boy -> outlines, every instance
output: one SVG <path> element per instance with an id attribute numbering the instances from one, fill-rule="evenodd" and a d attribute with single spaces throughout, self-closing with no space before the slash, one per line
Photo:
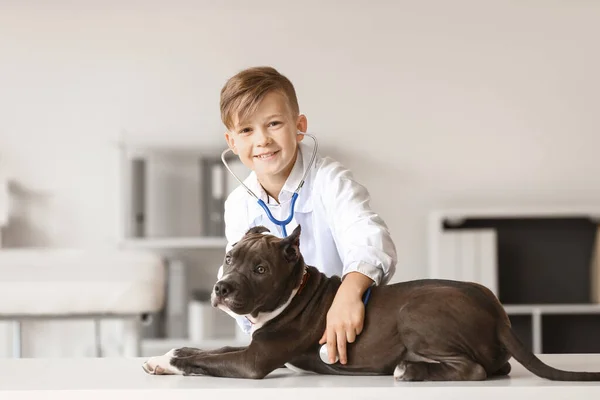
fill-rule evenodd
<path id="1" fill-rule="evenodd" d="M 330 362 L 334 362 L 337 354 L 342 365 L 347 363 L 346 343 L 352 343 L 363 328 L 364 314 L 363 294 L 369 286 L 386 284 L 394 274 L 397 257 L 395 246 L 383 220 L 369 208 L 369 192 L 355 181 L 351 173 L 338 162 L 317 156 L 296 201 L 294 216 L 287 229 L 290 234 L 297 225 L 302 225 L 300 248 L 306 263 L 319 269 L 328 276 L 339 275 L 343 280 L 327 316 L 327 326 L 319 344 L 326 343 Z M 242 71 L 229 79 L 222 89 L 220 104 L 222 121 L 227 129 L 225 137 L 229 147 L 252 172 L 244 182 L 252 191 L 268 205 L 276 219 L 286 219 L 290 213 L 290 199 L 310 161 L 314 143 L 306 144 L 303 140 L 307 127 L 307 117 L 300 113 L 294 87 L 288 79 L 271 67 L 257 67 Z M 282 236 L 281 228 L 270 221 L 255 199 L 241 185 L 229 195 L 225 203 L 225 215 L 227 251 L 253 226 L 264 225 L 275 235 Z M 243 331 L 249 332 L 251 324 L 244 318 L 235 318 Z"/>

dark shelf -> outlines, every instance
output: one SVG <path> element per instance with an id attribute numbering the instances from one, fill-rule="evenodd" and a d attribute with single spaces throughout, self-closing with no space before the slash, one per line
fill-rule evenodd
<path id="1" fill-rule="evenodd" d="M 498 267 L 498 291 L 500 300 L 505 304 L 569 304 L 590 302 L 590 266 L 597 226 L 588 218 L 545 218 L 472 218 L 457 226 L 444 223 L 444 228 L 448 230 L 478 228 L 493 228 L 497 231 Z"/>
<path id="2" fill-rule="evenodd" d="M 600 353 L 600 314 L 572 314 L 568 315 L 542 315 L 542 347 L 544 353 Z"/>

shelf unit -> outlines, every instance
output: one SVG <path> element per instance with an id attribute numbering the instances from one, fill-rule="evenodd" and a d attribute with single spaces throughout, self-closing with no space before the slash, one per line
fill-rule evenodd
<path id="1" fill-rule="evenodd" d="M 147 356 L 162 354 L 175 347 L 217 348 L 226 345 L 240 345 L 240 340 L 235 334 L 235 321 L 221 321 L 215 335 L 227 334 L 230 327 L 225 322 L 231 322 L 231 338 L 225 337 L 196 342 L 187 339 L 188 307 L 192 290 L 208 286 L 210 277 L 216 277 L 220 251 L 224 253 L 227 243 L 226 238 L 221 236 L 224 231 L 222 219 L 222 204 L 226 196 L 237 184 L 225 174 L 219 157 L 222 149 L 198 145 L 136 142 L 122 140 L 120 145 L 121 211 L 121 236 L 118 245 L 123 248 L 151 251 L 160 254 L 167 262 L 166 302 L 163 311 L 153 316 L 152 321 L 145 329 L 141 344 L 143 354 Z M 203 270 L 203 265 L 215 269 L 210 271 Z M 237 169 L 237 173 L 241 178 L 244 172 Z M 237 164 L 232 160 L 232 168 Z"/>
<path id="2" fill-rule="evenodd" d="M 495 267 L 493 282 L 497 283 L 496 292 L 510 318 L 517 335 L 536 353 L 600 353 L 600 342 L 596 338 L 600 336 L 600 305 L 594 296 L 592 286 L 600 284 L 595 277 L 591 260 L 594 251 L 598 252 L 600 231 L 600 206 L 518 208 L 469 208 L 436 210 L 430 213 L 428 224 L 428 238 L 429 276 L 433 278 L 446 278 L 463 280 L 458 272 L 454 277 L 455 270 L 448 272 L 448 262 L 447 237 L 458 232 L 493 232 L 495 240 L 493 251 L 486 253 L 486 257 L 494 257 L 483 265 Z M 482 276 L 491 276 L 488 271 Z"/>
<path id="3" fill-rule="evenodd" d="M 520 304 L 516 305 L 504 305 L 504 309 L 513 321 L 513 327 L 520 333 L 521 339 L 525 339 L 529 338 L 529 342 L 534 353 L 539 354 L 543 354 L 543 338 L 542 329 L 544 316 L 551 316 L 596 315 L 600 314 L 600 304 Z M 526 320 L 518 317 L 526 317 L 530 319 L 529 325 Z"/>

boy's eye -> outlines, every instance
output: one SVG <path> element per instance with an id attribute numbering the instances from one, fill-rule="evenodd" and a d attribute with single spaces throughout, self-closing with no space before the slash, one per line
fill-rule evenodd
<path id="1" fill-rule="evenodd" d="M 240 134 L 247 134 L 252 130 L 249 128 L 244 128 L 240 130 L 239 133 Z"/>
<path id="2" fill-rule="evenodd" d="M 273 121 L 269 123 L 269 126 L 274 126 L 279 125 L 282 123 L 279 121 Z"/>

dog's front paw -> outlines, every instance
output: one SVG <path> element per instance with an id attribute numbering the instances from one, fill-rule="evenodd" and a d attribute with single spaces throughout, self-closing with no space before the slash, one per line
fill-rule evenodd
<path id="1" fill-rule="evenodd" d="M 147 360 L 142 366 L 145 372 L 149 374 L 156 375 L 183 375 L 184 372 L 173 366 L 171 362 L 175 355 L 176 349 L 169 350 L 169 352 L 162 356 L 153 357 Z"/>

